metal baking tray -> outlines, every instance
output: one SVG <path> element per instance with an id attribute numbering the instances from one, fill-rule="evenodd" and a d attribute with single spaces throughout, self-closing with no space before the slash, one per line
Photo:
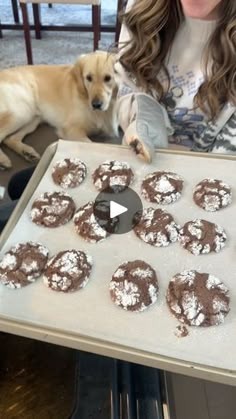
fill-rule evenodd
<path id="1" fill-rule="evenodd" d="M 162 150 L 158 150 L 152 164 L 148 165 L 138 160 L 128 148 L 120 146 L 59 141 L 47 148 L 20 200 L 0 238 L 0 256 L 12 245 L 19 241 L 36 240 L 48 246 L 51 255 L 62 249 L 75 248 L 88 251 L 94 259 L 94 267 L 90 282 L 84 290 L 71 294 L 57 293 L 47 289 L 40 280 L 26 288 L 14 291 L 0 286 L 0 330 L 111 357 L 183 374 L 207 379 L 228 384 L 236 385 L 236 284 L 236 225 L 235 221 L 236 199 L 236 159 L 232 156 L 225 156 Z M 104 160 L 114 158 L 129 162 L 137 178 L 131 187 L 139 193 L 142 178 L 148 173 L 158 169 L 172 170 L 182 175 L 185 181 L 182 199 L 166 207 L 179 224 L 195 218 L 204 218 L 221 224 L 228 234 L 228 245 L 218 254 L 195 256 L 190 254 L 176 243 L 164 248 L 154 248 L 138 240 L 132 231 L 124 235 L 114 235 L 100 244 L 88 244 L 75 234 L 72 222 L 56 229 L 45 229 L 32 224 L 29 218 L 29 209 L 34 198 L 43 192 L 57 189 L 51 179 L 51 167 L 56 159 L 76 155 L 86 162 L 89 169 L 88 176 L 81 186 L 69 192 L 79 206 L 96 197 L 96 191 L 91 180 L 91 172 Z M 221 278 L 230 289 L 231 301 L 231 310 L 222 326 L 207 328 L 189 328 L 190 334 L 186 338 L 178 339 L 174 333 L 178 321 L 170 314 L 165 302 L 165 293 L 169 281 L 174 274 L 186 269 L 197 269 L 203 272 L 209 272 Z M 132 260 L 141 257 L 155 268 L 159 279 L 160 291 L 158 302 L 143 313 L 130 313 L 118 308 L 111 302 L 108 290 L 109 281 L 117 266 L 127 260 Z M 192 198 L 192 188 L 205 177 L 217 177 L 232 185 L 234 197 L 232 205 L 214 214 L 207 213 L 194 204 Z M 148 202 L 143 201 L 144 206 L 149 206 Z"/>

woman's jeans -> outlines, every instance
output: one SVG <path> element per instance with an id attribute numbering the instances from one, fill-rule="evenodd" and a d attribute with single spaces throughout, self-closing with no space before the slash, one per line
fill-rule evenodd
<path id="1" fill-rule="evenodd" d="M 8 187 L 8 194 L 12 201 L 5 204 L 0 205 L 0 232 L 2 231 L 4 227 L 12 213 L 17 203 L 32 175 L 34 171 L 35 167 L 31 167 L 18 172 L 14 175 L 12 177 L 9 182 Z"/>

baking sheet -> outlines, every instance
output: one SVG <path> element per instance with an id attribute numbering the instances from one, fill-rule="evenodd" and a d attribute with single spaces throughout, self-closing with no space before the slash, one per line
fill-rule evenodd
<path id="1" fill-rule="evenodd" d="M 11 290 L 0 286 L 0 317 L 44 329 L 64 331 L 67 335 L 77 335 L 114 344 L 123 345 L 145 354 L 154 354 L 200 365 L 233 372 L 236 368 L 236 276 L 236 224 L 235 220 L 236 208 L 236 161 L 176 154 L 159 153 L 151 165 L 140 162 L 128 149 L 106 145 L 78 143 L 59 141 L 57 151 L 46 173 L 29 202 L 25 211 L 1 250 L 0 256 L 14 244 L 28 240 L 39 241 L 48 246 L 51 255 L 63 249 L 75 248 L 88 251 L 94 259 L 94 267 L 90 281 L 86 288 L 73 294 L 66 294 L 54 292 L 46 288 L 41 280 L 21 290 Z M 177 202 L 165 207 L 181 225 L 194 218 L 203 218 L 221 224 L 229 235 L 226 247 L 218 254 L 195 256 L 182 249 L 178 243 L 172 244 L 166 248 L 154 248 L 140 241 L 132 232 L 122 235 L 114 235 L 100 244 L 89 244 L 76 235 L 72 222 L 53 230 L 34 225 L 29 218 L 29 211 L 33 200 L 45 191 L 61 190 L 51 180 L 51 166 L 59 159 L 71 156 L 78 156 L 88 165 L 88 176 L 81 186 L 69 192 L 74 199 L 78 208 L 98 195 L 91 181 L 91 174 L 96 167 L 105 160 L 113 158 L 128 161 L 135 172 L 136 179 L 132 186 L 135 191 L 140 192 L 141 179 L 147 174 L 155 170 L 171 170 L 181 175 L 185 180 L 182 198 Z M 231 302 L 231 310 L 222 326 L 207 328 L 189 328 L 190 334 L 186 338 L 178 339 L 174 333 L 178 323 L 170 313 L 165 302 L 165 294 L 168 283 L 173 275 L 186 269 L 196 269 L 203 272 L 209 272 L 223 280 L 230 290 Z M 156 269 L 159 280 L 160 290 L 158 302 L 143 313 L 130 313 L 118 308 L 111 302 L 108 289 L 110 279 L 113 273 L 121 262 L 141 258 Z M 199 208 L 192 202 L 192 188 L 205 177 L 217 177 L 232 185 L 234 197 L 232 205 L 217 213 L 210 214 Z M 143 200 L 144 207 L 150 206 Z"/>

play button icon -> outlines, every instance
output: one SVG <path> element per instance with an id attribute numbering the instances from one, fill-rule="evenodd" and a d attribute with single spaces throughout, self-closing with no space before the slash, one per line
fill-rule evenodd
<path id="1" fill-rule="evenodd" d="M 96 199 L 94 204 L 93 211 L 95 218 L 98 224 L 110 234 L 122 234 L 126 233 L 130 231 L 137 225 L 140 220 L 142 213 L 142 203 L 137 193 L 130 188 L 127 188 L 121 192 L 117 193 L 111 193 L 110 190 L 104 190 L 100 192 Z M 103 211 L 100 209 L 103 208 Z"/>
<path id="2" fill-rule="evenodd" d="M 128 208 L 124 207 L 124 206 L 117 203 L 118 202 L 111 201 L 110 204 L 110 218 L 113 218 L 118 216 L 128 211 Z"/>

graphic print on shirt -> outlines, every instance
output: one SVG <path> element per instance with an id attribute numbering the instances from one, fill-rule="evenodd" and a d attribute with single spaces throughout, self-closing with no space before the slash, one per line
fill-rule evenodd
<path id="1" fill-rule="evenodd" d="M 195 110 L 184 107 L 178 107 L 177 105 L 178 101 L 176 99 L 183 95 L 183 91 L 181 87 L 176 86 L 176 87 L 171 88 L 169 92 L 164 96 L 163 103 L 167 111 L 173 127 L 175 132 L 173 142 L 181 144 L 190 148 L 193 144 L 195 134 L 198 138 L 205 129 L 206 125 L 204 122 L 204 115 L 200 113 L 196 113 Z"/>
<path id="2" fill-rule="evenodd" d="M 170 120 L 175 131 L 174 138 L 170 139 L 170 142 L 178 143 L 191 148 L 194 142 L 194 137 L 200 137 L 206 127 L 206 123 L 205 116 L 199 108 L 193 108 L 194 97 L 203 81 L 203 77 L 196 80 L 192 71 L 188 72 L 184 75 L 179 76 L 179 70 L 177 65 L 173 65 L 171 69 L 170 82 L 171 87 L 166 94 L 162 101 L 168 113 Z M 165 83 L 166 79 L 161 81 Z"/>

